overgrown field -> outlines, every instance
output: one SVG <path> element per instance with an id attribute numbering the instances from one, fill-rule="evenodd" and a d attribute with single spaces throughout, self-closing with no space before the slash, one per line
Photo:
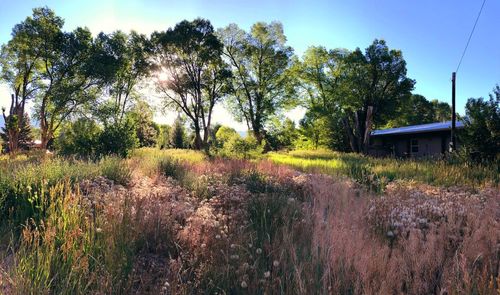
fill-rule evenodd
<path id="1" fill-rule="evenodd" d="M 0 293 L 13 294 L 384 294 L 498 294 L 500 281 L 500 195 L 498 189 L 477 181 L 475 189 L 436 186 L 396 181 L 385 186 L 383 194 L 375 194 L 357 182 L 319 174 L 308 174 L 265 160 L 206 159 L 202 154 L 191 151 L 140 149 L 128 160 L 108 158 L 96 163 L 61 159 L 0 159 L 0 198 L 2 206 L 0 264 Z M 345 170 L 338 175 L 350 176 Z"/>
<path id="2" fill-rule="evenodd" d="M 390 181 L 399 180 L 442 186 L 467 186 L 472 188 L 490 186 L 497 186 L 500 182 L 500 168 L 499 163 L 493 163 L 487 166 L 483 165 L 469 165 L 460 161 L 454 162 L 442 160 L 401 160 L 389 158 L 374 158 L 356 154 L 334 152 L 325 150 L 299 150 L 286 153 L 282 152 L 269 154 L 268 159 L 279 164 L 285 164 L 305 172 L 316 172 L 351 178 L 360 183 L 365 184 L 377 190 L 382 190 Z"/>

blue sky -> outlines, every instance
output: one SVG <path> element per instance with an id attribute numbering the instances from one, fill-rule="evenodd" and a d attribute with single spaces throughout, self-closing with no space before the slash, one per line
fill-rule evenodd
<path id="1" fill-rule="evenodd" d="M 117 29 L 128 30 L 133 29 L 145 33 L 168 28 L 181 20 L 202 17 L 210 19 L 215 27 L 222 27 L 232 22 L 247 30 L 255 21 L 270 21 L 277 20 L 283 23 L 288 42 L 300 56 L 310 45 L 322 45 L 328 48 L 365 48 L 376 38 L 382 38 L 386 40 L 390 48 L 401 49 L 407 62 L 408 76 L 417 80 L 415 92 L 428 98 L 451 102 L 451 74 L 456 68 L 471 29 L 483 0 L 454 1 L 450 0 L 429 0 L 409 1 L 405 0 L 297 1 L 201 1 L 119 0 L 54 1 L 26 0 L 22 1 L 0 0 L 0 44 L 9 41 L 12 26 L 31 14 L 32 7 L 47 5 L 66 20 L 65 29 L 70 30 L 78 26 L 87 26 L 95 33 L 101 31 L 110 32 Z M 500 40 L 498 30 L 500 26 L 500 0 L 487 1 L 468 50 L 457 75 L 457 111 L 462 114 L 468 97 L 485 97 L 500 80 Z M 0 93 L 0 105 L 7 97 L 5 87 Z M 227 112 L 219 109 L 220 118 L 226 123 Z M 300 116 L 302 112 L 298 111 L 291 116 Z M 240 130 L 244 125 L 238 125 Z M 228 124 L 236 126 L 234 122 Z"/>

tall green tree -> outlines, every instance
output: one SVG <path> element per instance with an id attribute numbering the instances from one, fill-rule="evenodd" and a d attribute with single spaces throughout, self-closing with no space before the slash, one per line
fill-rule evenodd
<path id="1" fill-rule="evenodd" d="M 448 103 L 444 102 L 441 102 L 436 99 L 435 99 L 431 101 L 431 102 L 434 112 L 434 120 L 437 122 L 442 122 L 446 121 L 451 120 L 451 118 L 452 112 L 451 107 Z"/>
<path id="2" fill-rule="evenodd" d="M 156 145 L 158 137 L 160 130 L 159 126 L 153 121 L 153 109 L 147 102 L 143 100 L 139 100 L 127 114 L 127 116 L 133 123 L 135 127 L 135 131 L 138 139 L 138 147 L 150 147 Z"/>
<path id="3" fill-rule="evenodd" d="M 134 98 L 139 84 L 150 74 L 150 55 L 152 51 L 152 46 L 150 41 L 145 35 L 132 31 L 129 35 L 121 31 L 117 31 L 110 34 L 100 33 L 97 37 L 96 41 L 98 48 L 105 52 L 105 57 L 108 57 L 103 71 L 108 73 L 111 77 L 107 89 L 111 99 L 105 100 L 104 104 L 100 106 L 99 110 L 108 114 L 108 120 L 120 122 L 129 108 L 133 107 Z"/>
<path id="4" fill-rule="evenodd" d="M 170 145 L 174 148 L 185 148 L 187 144 L 186 143 L 186 133 L 184 125 L 184 123 L 181 116 L 178 116 L 174 122 L 171 129 L 170 134 Z"/>
<path id="5" fill-rule="evenodd" d="M 78 28 L 71 32 L 61 31 L 65 21 L 47 7 L 33 9 L 33 15 L 14 27 L 11 40 L 2 50 L 2 78 L 10 84 L 14 92 L 11 114 L 19 117 L 18 122 L 22 125 L 22 117 L 27 99 L 35 99 L 35 115 L 40 124 L 42 148 L 46 148 L 48 143 L 54 136 L 56 130 L 76 109 L 87 101 L 95 99 L 97 90 L 104 82 L 106 77 L 99 69 L 101 62 L 96 58 L 102 56 L 102 52 L 96 51 L 91 33 L 88 29 Z"/>
<path id="6" fill-rule="evenodd" d="M 17 152 L 20 138 L 20 132 L 25 124 L 23 121 L 26 110 L 26 103 L 34 98 L 43 86 L 42 82 L 42 78 L 39 73 L 43 66 L 42 61 L 42 54 L 39 49 L 46 41 L 46 36 L 54 33 L 61 24 L 62 20 L 56 17 L 51 11 L 46 8 L 37 8 L 33 10 L 33 15 L 27 18 L 22 22 L 14 26 L 12 33 L 12 37 L 7 44 L 3 45 L 0 52 L 1 80 L 9 86 L 12 92 L 11 101 L 7 116 L 11 119 L 6 132 L 9 142 L 9 149 L 11 153 Z"/>
<path id="7" fill-rule="evenodd" d="M 233 112 L 237 119 L 246 122 L 247 126 L 259 143 L 265 138 L 265 127 L 270 117 L 280 111 L 294 99 L 292 77 L 288 72 L 292 61 L 293 48 L 286 45 L 286 39 L 282 24 L 278 22 L 266 23 L 260 22 L 253 25 L 250 32 L 245 32 L 236 25 L 232 24 L 218 31 L 219 36 L 224 44 L 224 54 L 232 66 L 233 78 L 233 90 L 231 103 Z"/>
<path id="8" fill-rule="evenodd" d="M 311 47 L 306 50 L 301 60 L 295 60 L 293 67 L 293 74 L 297 77 L 298 92 L 301 99 L 301 105 L 307 109 L 306 117 L 301 121 L 301 129 L 302 145 L 307 145 L 307 140 L 313 148 L 318 148 L 318 146 L 329 147 L 338 150 L 346 151 L 346 134 L 342 122 L 343 87 L 347 84 L 345 67 L 346 57 L 351 53 L 347 50 L 343 49 L 328 50 L 323 47 Z"/>
<path id="9" fill-rule="evenodd" d="M 204 19 L 196 19 L 192 21 L 183 21 L 165 32 L 155 32 L 152 37 L 155 47 L 154 58 L 158 79 L 156 85 L 158 92 L 162 94 L 166 106 L 181 112 L 191 121 L 195 137 L 193 145 L 195 149 L 207 148 L 210 127 L 212 123 L 212 115 L 214 107 L 225 95 L 229 89 L 228 79 L 232 75 L 222 58 L 223 45 L 218 39 L 210 22 Z"/>
<path id="10" fill-rule="evenodd" d="M 273 150 L 292 149 L 299 135 L 298 131 L 295 126 L 295 122 L 288 118 L 282 121 L 278 118 L 273 118 L 270 125 L 267 138 L 270 148 Z"/>
<path id="11" fill-rule="evenodd" d="M 478 98 L 470 98 L 467 102 L 466 106 L 465 126 L 463 136 L 464 144 L 472 160 L 479 162 L 484 162 L 496 160 L 500 162 L 500 87 L 497 85 L 488 99 Z"/>
<path id="12" fill-rule="evenodd" d="M 341 109 L 344 115 L 343 119 L 344 127 L 347 133 L 352 151 L 367 153 L 371 131 L 377 126 L 381 126 L 387 123 L 401 104 L 406 103 L 411 95 L 415 81 L 407 77 L 406 63 L 400 50 L 389 49 L 384 40 L 376 40 L 363 52 L 358 48 L 346 57 L 344 71 L 342 92 Z"/>
<path id="13" fill-rule="evenodd" d="M 54 133 L 65 120 L 77 110 L 77 108 L 90 101 L 95 101 L 100 90 L 109 78 L 97 71 L 94 67 L 95 63 L 94 54 L 100 54 L 95 51 L 92 35 L 88 29 L 77 28 L 74 32 L 60 32 L 54 35 L 45 47 L 41 48 L 43 68 L 40 74 L 46 83 L 40 92 L 35 105 L 35 114 L 40 122 L 42 148 L 46 148 L 49 141 L 54 138 Z"/>

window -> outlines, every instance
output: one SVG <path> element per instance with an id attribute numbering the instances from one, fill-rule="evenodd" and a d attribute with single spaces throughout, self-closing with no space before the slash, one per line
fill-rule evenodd
<path id="1" fill-rule="evenodd" d="M 419 152 L 419 148 L 418 141 L 417 139 L 412 139 L 411 142 L 411 153 L 417 153 Z"/>

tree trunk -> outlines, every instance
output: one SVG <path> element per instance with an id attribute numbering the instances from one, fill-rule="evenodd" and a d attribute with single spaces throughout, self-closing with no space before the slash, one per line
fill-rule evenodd
<path id="1" fill-rule="evenodd" d="M 41 149 L 43 150 L 47 150 L 48 145 L 50 138 L 51 140 L 50 136 L 49 131 L 46 125 L 45 124 L 41 124 Z"/>
<path id="2" fill-rule="evenodd" d="M 195 150 L 201 150 L 203 146 L 203 141 L 200 134 L 201 132 L 201 128 L 200 128 L 198 123 L 196 121 L 194 125 L 195 137 L 194 141 L 193 146 Z"/>
<path id="3" fill-rule="evenodd" d="M 357 144 L 356 141 L 355 137 L 353 133 L 353 129 L 350 125 L 349 120 L 347 116 L 345 116 L 342 120 L 346 132 L 348 137 L 350 146 L 352 151 L 354 152 L 358 152 Z"/>
<path id="4" fill-rule="evenodd" d="M 365 129 L 363 141 L 363 150 L 364 154 L 368 154 L 369 145 L 370 135 L 372 129 L 373 121 L 373 106 L 368 106 L 367 111 L 365 123 Z"/>

